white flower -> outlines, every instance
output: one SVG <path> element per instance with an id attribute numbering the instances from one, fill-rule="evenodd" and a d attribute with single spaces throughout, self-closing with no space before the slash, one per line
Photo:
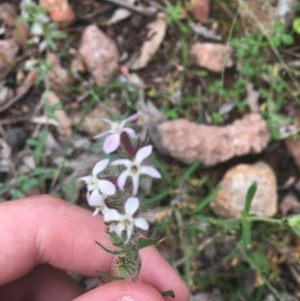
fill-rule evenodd
<path id="1" fill-rule="evenodd" d="M 123 230 L 127 232 L 127 238 L 125 244 L 129 241 L 133 233 L 135 227 L 139 228 L 143 230 L 148 230 L 149 226 L 148 222 L 143 218 L 134 218 L 134 215 L 137 211 L 139 207 L 139 202 L 138 198 L 134 197 L 129 197 L 126 201 L 124 206 L 125 214 L 121 214 L 115 209 L 107 209 L 103 214 L 105 223 L 109 223 L 111 222 L 109 230 L 110 232 L 114 232 L 120 237 L 122 237 Z"/>
<path id="2" fill-rule="evenodd" d="M 91 207 L 96 207 L 100 208 L 103 206 L 105 198 L 108 196 L 113 195 L 116 193 L 116 189 L 113 183 L 107 180 L 98 178 L 98 174 L 104 170 L 108 165 L 109 164 L 109 160 L 108 159 L 104 159 L 104 160 L 99 161 L 94 167 L 92 171 L 92 175 L 85 176 L 80 178 L 79 179 L 85 182 L 87 186 L 87 198 L 88 202 Z"/>
<path id="3" fill-rule="evenodd" d="M 118 178 L 118 185 L 121 190 L 124 190 L 125 185 L 127 177 L 131 177 L 132 181 L 133 189 L 132 194 L 135 195 L 137 194 L 139 185 L 139 179 L 141 174 L 144 174 L 154 178 L 161 178 L 161 175 L 157 169 L 151 166 L 146 166 L 141 164 L 143 160 L 150 156 L 152 152 L 153 147 L 150 145 L 143 147 L 137 151 L 136 155 L 133 161 L 127 159 L 123 159 L 115 160 L 110 164 L 114 166 L 119 165 L 124 165 L 127 169 L 121 173 Z"/>
<path id="4" fill-rule="evenodd" d="M 122 133 L 125 132 L 131 137 L 133 138 L 137 137 L 135 132 L 132 128 L 126 127 L 125 126 L 126 123 L 136 120 L 140 115 L 141 114 L 137 113 L 130 116 L 124 120 L 120 122 L 113 122 L 107 119 L 102 119 L 102 120 L 110 125 L 110 129 L 109 130 L 94 137 L 96 139 L 106 136 L 107 136 L 104 141 L 103 149 L 105 153 L 111 153 L 113 152 L 119 147 L 120 143 L 120 138 Z"/>

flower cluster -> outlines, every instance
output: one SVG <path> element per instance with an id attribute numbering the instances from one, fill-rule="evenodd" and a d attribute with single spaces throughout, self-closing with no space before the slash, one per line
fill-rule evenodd
<path id="1" fill-rule="evenodd" d="M 90 206 L 96 209 L 93 215 L 102 214 L 113 244 L 122 249 L 123 255 L 117 258 L 119 267 L 121 262 L 129 262 L 133 255 L 136 259 L 138 250 L 136 246 L 138 237 L 137 235 L 140 230 L 147 231 L 149 227 L 148 222 L 143 218 L 137 216 L 140 210 L 141 202 L 137 196 L 139 189 L 141 176 L 144 175 L 157 179 L 161 178 L 159 171 L 154 167 L 145 163 L 152 153 L 153 149 L 152 145 L 144 145 L 139 141 L 138 136 L 133 128 L 126 126 L 127 123 L 136 121 L 141 114 L 137 113 L 130 116 L 121 122 L 115 122 L 105 119 L 102 120 L 109 125 L 110 129 L 105 132 L 95 136 L 96 139 L 104 137 L 103 150 L 106 154 L 110 154 L 121 148 L 123 157 L 112 161 L 109 159 L 103 159 L 96 163 L 91 174 L 80 178 L 87 185 L 87 201 Z M 138 271 L 134 270 L 124 275 L 138 275 Z M 108 174 L 109 170 L 113 174 Z"/>

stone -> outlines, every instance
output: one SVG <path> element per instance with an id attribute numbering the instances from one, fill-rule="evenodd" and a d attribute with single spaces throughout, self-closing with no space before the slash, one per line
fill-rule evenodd
<path id="1" fill-rule="evenodd" d="M 154 134 L 154 125 L 152 128 L 152 140 L 159 150 L 185 163 L 189 164 L 199 160 L 206 166 L 211 166 L 221 162 L 224 162 L 234 157 L 249 154 L 256 154 L 261 152 L 268 144 L 270 137 L 267 125 L 261 115 L 257 113 L 246 114 L 242 119 L 235 120 L 232 124 L 224 126 L 204 125 L 191 122 L 185 119 L 180 119 L 164 122 L 158 125 L 156 131 L 158 132 Z"/>
<path id="2" fill-rule="evenodd" d="M 192 47 L 191 52 L 190 50 L 191 55 L 199 66 L 207 69 L 210 71 L 218 73 L 218 72 L 222 72 L 222 69 L 232 67 L 234 63 L 232 56 L 232 49 L 230 46 L 221 44 L 213 43 L 204 43 L 196 42 Z"/>
<path id="3" fill-rule="evenodd" d="M 108 82 L 111 78 L 113 73 L 118 67 L 119 55 L 118 50 L 116 44 L 95 25 L 87 26 L 83 33 L 81 40 L 79 49 L 79 53 L 87 67 L 87 68 L 92 75 L 97 85 L 101 86 Z"/>
<path id="4" fill-rule="evenodd" d="M 257 190 L 251 204 L 250 214 L 255 214 L 264 217 L 272 217 L 277 211 L 277 193 L 276 178 L 274 172 L 269 165 L 263 162 L 259 162 L 251 165 L 245 164 L 240 164 L 227 171 L 219 184 L 220 190 L 215 199 L 211 203 L 210 205 L 215 214 L 219 215 L 225 218 L 233 218 L 240 217 L 245 205 L 247 191 L 254 181 L 257 183 Z"/>

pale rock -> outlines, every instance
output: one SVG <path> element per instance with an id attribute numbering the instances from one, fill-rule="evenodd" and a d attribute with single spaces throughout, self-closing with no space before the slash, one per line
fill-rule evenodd
<path id="1" fill-rule="evenodd" d="M 92 75 L 97 85 L 101 86 L 108 82 L 111 78 L 113 73 L 118 67 L 119 55 L 117 47 L 115 43 L 107 36 L 95 25 L 89 25 L 84 31 L 81 40 L 79 49 L 79 53 L 87 67 L 87 68 Z"/>
<path id="2" fill-rule="evenodd" d="M 283 216 L 285 216 L 289 213 L 293 213 L 300 212 L 300 203 L 298 199 L 294 193 L 288 193 L 288 194 L 284 196 L 280 204 L 280 211 Z"/>
<path id="3" fill-rule="evenodd" d="M 5 78 L 8 73 L 14 64 L 17 54 L 19 50 L 19 47 L 17 43 L 14 39 L 8 39 L 6 40 L 0 40 L 0 79 Z"/>
<path id="4" fill-rule="evenodd" d="M 233 66 L 234 62 L 232 56 L 232 49 L 230 46 L 221 44 L 213 43 L 204 43 L 196 42 L 192 47 L 191 52 L 191 56 L 195 59 L 197 64 L 201 67 L 205 68 L 213 72 L 221 72 L 224 68 L 228 68 Z"/>
<path id="5" fill-rule="evenodd" d="M 210 8 L 210 0 L 190 0 L 188 4 L 187 3 L 188 10 L 192 15 L 196 21 L 203 23 L 205 23 L 207 22 L 209 18 Z"/>
<path id="6" fill-rule="evenodd" d="M 179 119 L 171 121 L 167 121 L 159 124 L 157 128 L 152 125 L 151 137 L 158 149 L 183 162 L 189 164 L 199 160 L 206 166 L 211 166 L 228 160 L 234 157 L 249 154 L 256 154 L 261 152 L 268 144 L 270 137 L 267 125 L 261 115 L 256 113 L 246 114 L 242 119 L 234 121 L 232 124 L 224 126 L 212 126 L 193 123 L 185 119 Z"/>
<path id="7" fill-rule="evenodd" d="M 245 206 L 247 192 L 250 186 L 255 182 L 257 185 L 257 189 L 251 204 L 250 213 L 265 217 L 272 217 L 277 211 L 276 177 L 272 169 L 264 162 L 259 162 L 253 165 L 241 164 L 236 166 L 228 170 L 219 184 L 220 190 L 215 199 L 211 202 L 210 206 L 215 213 L 216 214 L 226 218 L 235 218 L 240 216 Z"/>

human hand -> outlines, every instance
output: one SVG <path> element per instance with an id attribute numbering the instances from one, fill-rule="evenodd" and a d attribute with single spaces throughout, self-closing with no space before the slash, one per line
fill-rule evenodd
<path id="1" fill-rule="evenodd" d="M 141 250 L 142 267 L 139 281 L 127 280 L 110 282 L 85 293 L 63 270 L 69 271 L 87 276 L 95 276 L 98 269 L 109 274 L 113 268 L 113 256 L 103 250 L 96 245 L 94 241 L 98 241 L 104 245 L 109 246 L 109 242 L 105 232 L 105 226 L 99 222 L 99 217 L 93 217 L 90 212 L 79 207 L 50 196 L 45 195 L 31 197 L 17 201 L 5 202 L 0 204 L 0 236 L 1 240 L 0 255 L 0 300 L 17 301 L 21 300 L 48 301 L 65 301 L 69 300 L 84 301 L 172 301 L 187 301 L 189 296 L 187 287 L 170 266 L 152 246 Z M 158 291 L 173 290 L 175 294 L 175 299 L 169 297 L 163 298 Z"/>

